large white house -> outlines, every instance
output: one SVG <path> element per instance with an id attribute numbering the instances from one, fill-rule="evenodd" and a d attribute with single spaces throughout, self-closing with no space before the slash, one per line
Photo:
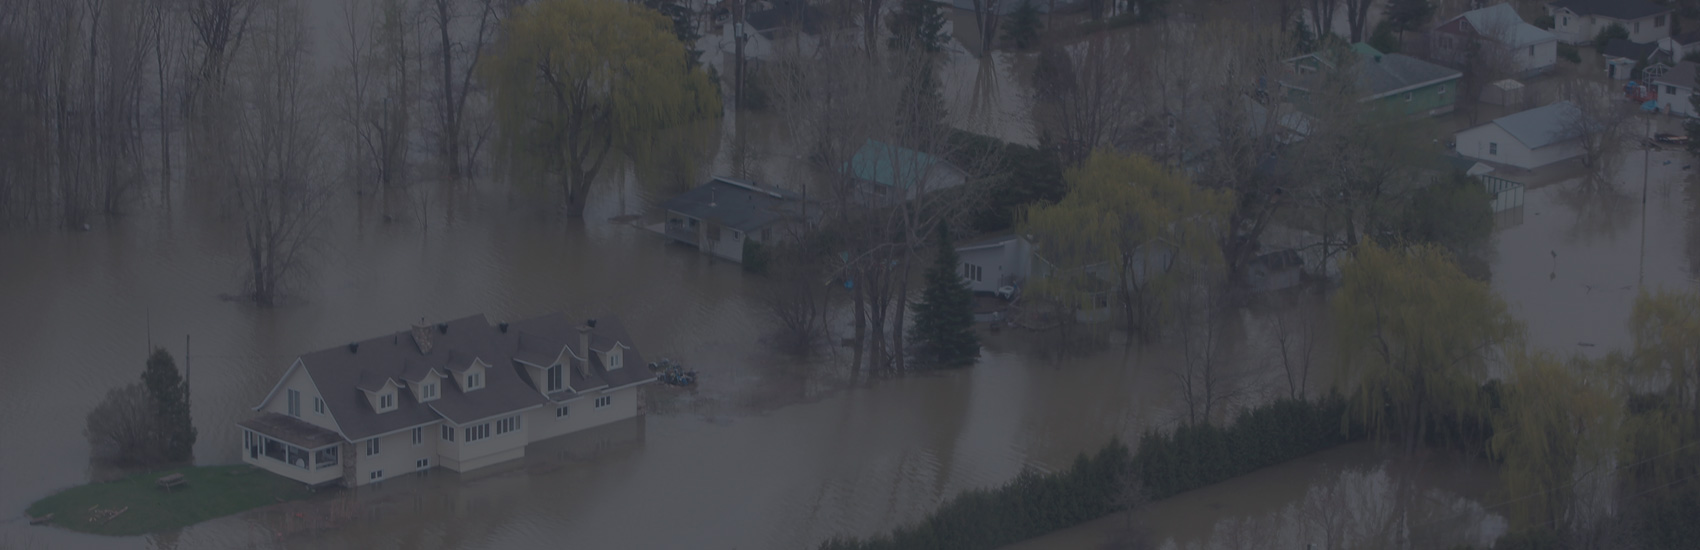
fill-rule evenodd
<path id="1" fill-rule="evenodd" d="M 441 467 L 463 472 L 522 457 L 529 443 L 641 415 L 641 385 L 655 381 L 622 325 L 613 317 L 576 324 L 558 313 L 522 321 L 491 326 L 482 314 L 386 335 L 303 355 L 296 359 L 255 409 L 263 415 L 236 423 L 243 431 L 243 461 L 308 485 L 363 485 L 406 473 Z"/>
<path id="2" fill-rule="evenodd" d="M 1654 43 L 1670 36 L 1672 11 L 1670 7 L 1656 4 L 1650 0 L 1556 0 L 1546 4 L 1547 14 L 1553 17 L 1553 33 L 1562 41 L 1572 44 L 1578 44 L 1592 40 L 1602 31 L 1615 24 L 1626 30 L 1631 41 L 1641 43 Z"/>
<path id="3" fill-rule="evenodd" d="M 1456 151 L 1463 156 L 1524 169 L 1532 169 L 1579 156 L 1581 152 L 1580 143 L 1572 137 L 1570 128 L 1579 115 L 1578 108 L 1567 100 L 1498 118 L 1488 123 L 1458 132 L 1455 137 Z"/>
<path id="4" fill-rule="evenodd" d="M 1690 99 L 1695 92 L 1697 71 L 1700 67 L 1693 62 L 1683 61 L 1667 72 L 1653 80 L 1658 92 L 1657 105 L 1661 111 L 1669 114 L 1694 117 L 1696 112 Z"/>

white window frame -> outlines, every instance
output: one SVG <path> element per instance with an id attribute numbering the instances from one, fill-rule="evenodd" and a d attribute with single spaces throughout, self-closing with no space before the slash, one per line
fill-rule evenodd
<path id="1" fill-rule="evenodd" d="M 500 436 L 516 432 L 520 430 L 521 426 L 521 415 L 515 415 L 507 418 L 500 419 L 496 422 L 495 435 Z"/>
<path id="2" fill-rule="evenodd" d="M 466 385 L 468 390 L 474 390 L 483 387 L 482 373 L 474 372 L 466 373 Z"/>
<path id="3" fill-rule="evenodd" d="M 442 428 L 440 436 L 442 440 L 453 442 L 455 441 L 455 428 L 445 424 Z"/>
<path id="4" fill-rule="evenodd" d="M 392 391 L 388 393 L 379 394 L 379 411 L 387 411 L 396 408 L 395 395 Z"/>
<path id="5" fill-rule="evenodd" d="M 300 418 L 300 392 L 295 389 L 288 389 L 286 396 L 286 409 L 289 416 Z"/>
<path id="6" fill-rule="evenodd" d="M 423 426 L 419 427 L 412 428 L 412 445 L 417 446 L 422 445 L 424 440 L 423 433 Z"/>
<path id="7" fill-rule="evenodd" d="M 369 473 L 369 479 L 374 481 L 383 479 L 383 469 L 373 470 L 373 471 Z"/>
<path id="8" fill-rule="evenodd" d="M 545 369 L 546 387 L 548 392 L 561 391 L 564 387 L 565 374 L 563 365 L 555 364 Z"/>
<path id="9" fill-rule="evenodd" d="M 569 405 L 561 405 L 555 408 L 555 417 L 558 419 L 564 419 L 570 414 Z"/>
<path id="10" fill-rule="evenodd" d="M 424 399 L 428 400 L 438 398 L 437 389 L 437 383 L 433 382 L 431 383 L 424 384 L 422 390 Z"/>
<path id="11" fill-rule="evenodd" d="M 372 437 L 367 440 L 366 452 L 365 456 L 373 456 L 381 454 L 381 437 Z"/>
<path id="12" fill-rule="evenodd" d="M 608 368 L 616 369 L 621 367 L 622 355 L 616 347 L 607 354 L 608 360 Z"/>
<path id="13" fill-rule="evenodd" d="M 612 396 L 599 396 L 595 400 L 594 408 L 602 408 L 611 405 L 612 401 Z"/>
<path id="14" fill-rule="evenodd" d="M 430 458 L 420 458 L 415 461 L 415 466 L 416 470 L 425 470 L 430 468 Z"/>
<path id="15" fill-rule="evenodd" d="M 1489 154 L 1497 157 L 1497 142 L 1489 142 Z"/>
<path id="16" fill-rule="evenodd" d="M 314 396 L 314 409 L 317 414 L 322 415 L 326 414 L 326 404 L 321 396 Z"/>
<path id="17" fill-rule="evenodd" d="M 490 423 L 486 422 L 478 425 L 470 426 L 466 427 L 464 435 L 465 443 L 471 443 L 485 439 L 490 438 Z"/>

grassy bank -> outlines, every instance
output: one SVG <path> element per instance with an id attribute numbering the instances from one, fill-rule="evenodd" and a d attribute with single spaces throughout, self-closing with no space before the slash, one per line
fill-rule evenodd
<path id="1" fill-rule="evenodd" d="M 182 468 L 134 475 L 117 481 L 88 484 L 71 488 L 33 503 L 26 511 L 31 517 L 53 514 L 51 524 L 75 531 L 105 535 L 137 535 L 161 532 L 283 501 L 302 499 L 312 494 L 301 484 L 247 465 L 225 465 Z M 179 472 L 188 482 L 168 492 L 156 486 L 155 479 Z"/>

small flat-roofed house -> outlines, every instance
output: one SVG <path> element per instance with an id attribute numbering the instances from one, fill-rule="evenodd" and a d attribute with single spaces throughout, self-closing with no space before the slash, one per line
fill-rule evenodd
<path id="1" fill-rule="evenodd" d="M 808 227 L 808 215 L 818 216 L 818 212 L 810 213 L 802 196 L 794 192 L 774 187 L 763 187 L 754 182 L 724 177 L 715 177 L 708 182 L 660 204 L 666 218 L 662 224 L 650 225 L 649 229 L 680 243 L 691 245 L 708 254 L 735 262 L 743 262 L 746 249 L 795 237 Z"/>

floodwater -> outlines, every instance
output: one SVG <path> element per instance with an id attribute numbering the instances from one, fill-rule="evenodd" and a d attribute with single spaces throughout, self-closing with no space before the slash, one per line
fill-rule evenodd
<path id="1" fill-rule="evenodd" d="M 6 377 L 0 393 L 0 546 L 31 548 L 459 548 L 464 547 L 805 548 L 834 535 L 870 535 L 918 518 L 954 493 L 1009 481 L 1022 467 L 1064 468 L 1076 454 L 1178 419 L 1168 354 L 1107 349 L 1055 359 L 1018 332 L 988 334 L 981 365 L 964 371 L 870 381 L 855 378 L 837 354 L 803 362 L 780 355 L 761 343 L 768 329 L 759 300 L 764 280 L 608 218 L 641 211 L 658 198 L 630 179 L 594 195 L 584 221 L 568 221 L 491 188 L 456 195 L 454 207 L 395 224 L 360 223 L 345 196 L 329 222 L 313 274 L 289 303 L 267 310 L 220 297 L 239 289 L 240 245 L 230 221 L 189 203 L 148 210 L 78 233 L 22 231 L 0 233 L 0 345 Z M 108 389 L 136 380 L 150 344 L 167 347 L 191 368 L 199 464 L 238 462 L 239 436 L 232 422 L 247 417 L 295 355 L 414 323 L 484 312 L 494 319 L 512 319 L 556 310 L 579 316 L 620 315 L 648 356 L 680 359 L 703 373 L 694 392 L 656 391 L 647 417 L 535 445 L 524 460 L 465 475 L 440 470 L 147 537 L 107 538 L 26 525 L 23 511 L 32 501 L 109 473 L 90 465 L 83 418 Z M 1639 217 L 1560 203 L 1556 185 L 1530 191 L 1524 223 L 1501 233 L 1494 280 L 1543 346 L 1620 345 L 1629 292 L 1595 293 L 1580 285 L 1622 287 L 1638 267 Z M 1446 506 L 1468 511 L 1481 494 L 1447 481 L 1482 474 L 1468 465 L 1402 467 L 1357 447 L 1299 461 L 1162 503 L 1152 510 L 1160 537 L 1179 545 L 1202 544 L 1240 518 L 1274 517 L 1319 495 L 1396 503 L 1445 497 Z M 1000 55 L 985 63 L 957 54 L 945 93 L 966 124 L 1015 141 L 1031 140 L 1031 131 L 1013 123 L 1024 110 L 1024 57 Z M 1650 204 L 1646 281 L 1686 285 L 1695 264 L 1692 203 L 1676 172 L 1660 166 Z M 1252 385 L 1278 377 L 1266 354 L 1254 349 L 1240 357 Z M 1236 338 L 1258 342 L 1262 332 L 1248 327 Z M 1327 384 L 1327 370 L 1318 368 L 1311 386 Z M 1492 516 L 1481 515 L 1479 532 L 1491 533 Z"/>

